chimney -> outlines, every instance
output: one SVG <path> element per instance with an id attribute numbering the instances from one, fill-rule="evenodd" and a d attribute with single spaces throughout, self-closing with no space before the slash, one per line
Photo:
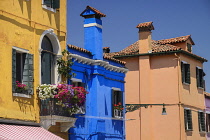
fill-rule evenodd
<path id="1" fill-rule="evenodd" d="M 136 26 L 137 29 L 138 27 L 139 31 L 139 53 L 150 53 L 152 51 L 151 47 L 151 43 L 152 39 L 151 34 L 152 33 L 151 30 L 154 30 L 153 22 L 144 22 L 146 23 L 141 23 Z"/>
<path id="2" fill-rule="evenodd" d="M 89 51 L 92 52 L 93 56 L 93 59 L 98 59 L 102 60 L 103 58 L 102 38 L 102 22 L 101 17 L 106 17 L 106 15 L 102 13 L 98 10 L 92 7 L 88 6 L 87 5 L 86 9 L 79 15 L 85 18 L 84 21 L 84 48 Z"/>

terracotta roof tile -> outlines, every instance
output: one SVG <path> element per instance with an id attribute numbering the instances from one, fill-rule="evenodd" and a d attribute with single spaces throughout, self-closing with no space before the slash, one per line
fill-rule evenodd
<path id="1" fill-rule="evenodd" d="M 151 42 L 152 48 L 152 53 L 168 52 L 177 51 L 182 51 L 182 53 L 184 53 L 188 55 L 190 55 L 197 58 L 202 60 L 203 61 L 208 61 L 204 58 L 187 51 L 183 50 L 181 47 L 175 46 L 171 44 L 161 44 L 158 39 L 158 41 L 152 40 L 152 44 Z M 132 44 L 124 49 L 118 52 L 112 53 L 109 55 L 112 57 L 118 56 L 131 55 L 136 55 L 140 54 L 139 51 L 139 41 L 136 41 L 136 42 Z"/>
<path id="2" fill-rule="evenodd" d="M 210 93 L 204 91 L 204 95 L 208 97 L 210 97 Z"/>
<path id="3" fill-rule="evenodd" d="M 75 45 L 68 44 L 67 46 L 72 49 L 73 49 L 83 52 L 91 54 L 91 52 L 83 48 L 75 46 Z"/>
<path id="4" fill-rule="evenodd" d="M 80 14 L 80 16 L 84 16 L 82 14 L 88 9 L 90 9 L 95 12 L 95 13 L 101 17 L 106 17 L 106 15 L 102 13 L 98 10 L 90 6 L 87 6 L 85 10 Z"/>
<path id="5" fill-rule="evenodd" d="M 136 28 L 147 28 L 151 30 L 154 30 L 154 27 L 152 23 L 154 22 L 143 22 L 145 23 L 141 23 L 136 26 Z"/>
<path id="6" fill-rule="evenodd" d="M 106 59 L 114 61 L 121 64 L 127 64 L 125 63 L 127 62 L 123 61 L 116 59 L 108 54 L 111 54 L 109 53 L 104 53 L 103 56 L 104 59 Z"/>
<path id="7" fill-rule="evenodd" d="M 110 53 L 104 53 L 103 56 L 104 59 L 112 60 L 112 61 L 123 64 L 126 64 L 126 62 L 113 58 L 113 54 L 112 56 L 107 54 L 112 54 Z M 68 47 L 72 49 L 87 53 L 92 54 L 91 52 L 83 48 L 75 46 L 75 45 L 68 44 Z M 107 48 L 109 48 L 108 46 Z"/>
<path id="8" fill-rule="evenodd" d="M 163 44 L 171 44 L 175 43 L 184 42 L 188 40 L 189 38 L 191 41 L 193 46 L 194 45 L 195 45 L 191 37 L 191 35 L 186 35 L 188 36 L 184 36 L 173 38 L 168 39 L 158 40 L 158 43 Z"/>

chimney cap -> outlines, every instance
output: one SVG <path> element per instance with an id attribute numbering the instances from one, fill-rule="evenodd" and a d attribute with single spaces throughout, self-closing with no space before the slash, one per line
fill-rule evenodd
<path id="1" fill-rule="evenodd" d="M 80 16 L 85 17 L 89 17 L 91 15 L 96 15 L 98 17 L 106 17 L 106 15 L 102 13 L 98 10 L 90 6 L 87 6 L 85 10 L 80 14 Z M 90 11 L 87 10 L 92 10 Z"/>
<path id="2" fill-rule="evenodd" d="M 154 30 L 154 27 L 152 23 L 153 23 L 152 20 L 151 22 L 147 22 L 141 23 L 136 26 L 137 29 L 138 27 L 140 31 L 149 31 Z"/>
<path id="3" fill-rule="evenodd" d="M 110 47 L 103 47 L 103 53 L 109 53 L 110 51 Z"/>

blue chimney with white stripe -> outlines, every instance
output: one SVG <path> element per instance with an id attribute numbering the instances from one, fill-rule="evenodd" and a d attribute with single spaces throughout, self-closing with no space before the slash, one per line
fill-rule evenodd
<path id="1" fill-rule="evenodd" d="M 102 22 L 101 17 L 106 17 L 106 15 L 102 13 L 98 10 L 92 7 L 88 6 L 87 5 L 86 9 L 79 15 L 85 18 L 84 21 L 84 48 L 89 51 L 93 54 L 93 59 L 96 59 L 103 60 L 103 56 L 102 41 Z"/>

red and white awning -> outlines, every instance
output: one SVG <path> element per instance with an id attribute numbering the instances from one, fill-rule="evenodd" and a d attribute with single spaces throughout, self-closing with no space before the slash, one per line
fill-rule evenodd
<path id="1" fill-rule="evenodd" d="M 12 125 L 0 124 L 0 140 L 63 140 L 63 139 L 48 131 L 41 127 L 26 126 L 16 125 Z"/>

